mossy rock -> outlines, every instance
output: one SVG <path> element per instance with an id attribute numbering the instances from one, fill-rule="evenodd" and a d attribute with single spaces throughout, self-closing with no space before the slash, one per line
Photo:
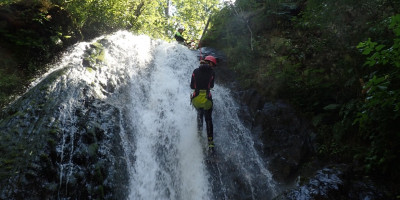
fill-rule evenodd
<path id="1" fill-rule="evenodd" d="M 105 53 L 104 48 L 102 44 L 98 42 L 97 42 L 90 44 L 85 51 L 83 61 L 82 59 L 82 64 L 88 71 L 92 72 L 92 70 L 96 70 L 100 65 L 100 64 L 104 62 L 105 58 Z"/>
<path id="2" fill-rule="evenodd" d="M 93 144 L 89 145 L 88 152 L 89 156 L 92 157 L 96 156 L 97 152 L 97 151 L 99 147 L 97 143 L 91 143 Z"/>

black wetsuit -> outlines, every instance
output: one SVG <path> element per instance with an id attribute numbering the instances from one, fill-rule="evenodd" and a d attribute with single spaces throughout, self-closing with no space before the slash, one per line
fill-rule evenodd
<path id="1" fill-rule="evenodd" d="M 192 90 L 193 88 L 195 91 L 194 97 L 199 94 L 199 90 L 206 90 L 208 99 L 212 101 L 212 97 L 210 91 L 210 89 L 214 87 L 215 72 L 214 71 L 208 64 L 201 64 L 199 67 L 194 70 L 192 76 L 190 85 Z M 207 135 L 208 139 L 212 141 L 213 139 L 213 134 L 212 111 L 212 106 L 211 109 L 206 110 L 202 109 L 197 109 L 198 113 L 197 119 L 198 121 L 198 127 L 199 131 L 201 131 L 203 126 L 203 118 L 205 118 L 207 131 Z"/>

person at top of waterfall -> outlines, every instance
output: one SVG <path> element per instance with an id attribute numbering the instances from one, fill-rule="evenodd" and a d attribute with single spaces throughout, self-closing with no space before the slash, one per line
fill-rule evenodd
<path id="1" fill-rule="evenodd" d="M 197 112 L 197 120 L 198 130 L 201 135 L 203 124 L 203 118 L 205 119 L 206 125 L 207 134 L 208 142 L 208 146 L 210 151 L 214 151 L 213 130 L 212 116 L 213 104 L 212 96 L 210 90 L 210 89 L 214 87 L 215 73 L 213 69 L 217 63 L 216 58 L 212 56 L 206 56 L 205 59 L 200 61 L 200 66 L 194 70 L 192 74 L 190 86 L 194 91 L 191 97 L 191 101 L 192 105 L 196 108 Z"/>
<path id="2" fill-rule="evenodd" d="M 181 44 L 185 44 L 186 39 L 183 38 L 182 34 L 184 30 L 184 28 L 180 27 L 179 29 L 178 27 L 177 33 L 176 31 L 174 38 L 175 36 L 176 41 Z"/>

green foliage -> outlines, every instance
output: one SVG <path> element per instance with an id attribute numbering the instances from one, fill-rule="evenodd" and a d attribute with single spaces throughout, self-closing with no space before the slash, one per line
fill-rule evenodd
<path id="1" fill-rule="evenodd" d="M 89 32 L 105 33 L 119 29 L 130 29 L 136 33 L 149 35 L 155 38 L 171 39 L 175 31 L 178 26 L 183 26 L 189 29 L 188 34 L 194 38 L 198 38 L 207 20 L 209 14 L 217 10 L 213 5 L 218 4 L 218 0 L 206 1 L 207 0 L 195 1 L 172 0 L 156 1 L 149 0 L 133 1 L 112 0 L 110 1 L 89 1 L 83 0 L 61 1 L 53 0 L 54 4 L 59 4 L 71 13 L 77 27 L 84 32 Z"/>
<path id="2" fill-rule="evenodd" d="M 369 171 L 379 172 L 396 177 L 400 177 L 400 173 L 392 171 L 394 167 L 398 167 L 399 159 L 399 153 L 400 137 L 397 126 L 400 121 L 400 62 L 399 58 L 400 52 L 400 15 L 396 15 L 390 18 L 390 24 L 389 28 L 394 31 L 394 36 L 392 45 L 388 47 L 385 45 L 374 42 L 369 39 L 365 42 L 361 42 L 357 47 L 361 50 L 363 54 L 368 56 L 364 65 L 369 68 L 373 68 L 373 72 L 367 76 L 367 81 L 364 87 L 366 91 L 366 99 L 362 106 L 354 123 L 359 124 L 363 138 L 370 143 L 370 147 L 365 156 L 365 168 Z"/>
<path id="3" fill-rule="evenodd" d="M 140 16 L 138 16 L 133 28 L 133 31 L 141 34 L 145 34 L 153 37 L 168 40 L 172 39 L 178 27 L 184 27 L 186 31 L 184 33 L 184 38 L 196 40 L 200 39 L 200 37 L 208 19 L 208 17 L 217 11 L 218 0 L 166 0 L 164 1 L 149 1 L 144 4 L 144 9 Z"/>
<path id="4" fill-rule="evenodd" d="M 7 4 L 15 3 L 15 0 L 3 0 L 0 2 L 0 6 L 9 5 Z"/>
<path id="5" fill-rule="evenodd" d="M 198 1 L 192 0 L 188 1 L 178 0 L 173 0 L 155 1 L 151 0 L 129 1 L 116 0 L 104 1 L 95 1 L 77 0 L 67 1 L 53 0 L 53 3 L 61 5 L 64 8 L 71 14 L 75 24 L 84 34 L 90 34 L 91 32 L 104 33 L 120 29 L 129 29 L 138 34 L 145 34 L 157 38 L 169 40 L 173 38 L 173 35 L 178 27 L 182 26 L 189 30 L 187 33 L 191 39 L 198 39 L 205 25 L 209 15 L 217 10 L 218 0 L 204 0 Z"/>
<path id="6" fill-rule="evenodd" d="M 261 2 L 256 0 L 238 0 L 234 2 L 236 7 L 241 9 L 244 10 L 253 10 L 259 7 Z"/>
<path id="7" fill-rule="evenodd" d="M 230 6 L 226 6 L 219 12 L 214 15 L 211 20 L 212 25 L 209 29 L 208 33 L 204 39 L 203 46 L 211 46 L 215 47 L 224 51 L 226 55 L 230 58 L 231 68 L 238 73 L 243 75 L 239 77 L 244 85 L 248 86 L 253 85 L 252 80 L 254 74 L 257 70 L 257 66 L 254 59 L 256 55 L 251 48 L 251 42 L 249 32 L 247 27 L 243 20 L 235 14 L 234 7 Z"/>
<path id="8" fill-rule="evenodd" d="M 75 26 L 86 34 L 89 35 L 96 33 L 97 34 L 101 34 L 108 33 L 114 30 L 124 28 L 132 23 L 132 18 L 134 14 L 134 9 L 140 4 L 136 1 L 120 1 L 118 0 L 100 1 L 72 0 L 73 1 L 54 1 L 55 4 L 58 4 L 65 9 L 70 13 L 74 22 Z"/>
<path id="9" fill-rule="evenodd" d="M 99 34 L 107 33 L 114 30 L 123 29 L 129 29 L 138 34 L 145 34 L 153 37 L 167 40 L 171 40 L 177 28 L 182 26 L 186 28 L 187 39 L 199 39 L 207 21 L 209 16 L 217 11 L 219 2 L 218 0 L 171 0 L 155 1 L 151 0 L 129 1 L 116 0 L 102 1 L 97 1 L 75 0 L 70 1 L 52 0 L 53 4 L 58 4 L 70 13 L 75 24 L 82 32 L 85 35 L 89 35 L 95 32 Z"/>
<path id="10" fill-rule="evenodd" d="M 396 15 L 391 18 L 391 22 L 389 28 L 393 30 L 394 34 L 398 37 L 393 40 L 393 45 L 389 48 L 385 48 L 386 46 L 382 44 L 378 44 L 377 42 L 372 42 L 370 38 L 365 42 L 362 42 L 356 47 L 362 50 L 362 55 L 368 55 L 372 54 L 367 60 L 364 64 L 370 67 L 377 65 L 384 65 L 388 64 L 394 66 L 398 68 L 400 67 L 400 54 L 399 56 L 400 48 L 400 30 L 399 26 L 400 22 L 400 15 Z"/>
<path id="11" fill-rule="evenodd" d="M 0 95 L 0 107 L 2 106 L 3 102 L 8 102 L 10 99 L 10 95 L 14 93 L 15 88 L 19 87 L 19 86 L 22 82 L 21 78 L 19 77 L 15 74 L 9 74 L 0 69 L 0 86 L 1 90 Z"/>
<path id="12" fill-rule="evenodd" d="M 0 88 L 2 88 L 2 93 L 8 93 L 12 91 L 18 84 L 18 83 L 22 81 L 14 74 L 11 74 L 11 75 L 4 73 L 0 68 Z"/>

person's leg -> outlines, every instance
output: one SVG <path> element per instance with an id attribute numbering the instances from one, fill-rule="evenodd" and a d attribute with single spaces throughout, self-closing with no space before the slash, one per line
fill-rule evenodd
<path id="1" fill-rule="evenodd" d="M 201 109 L 197 109 L 197 121 L 198 131 L 201 133 L 203 129 L 203 123 L 204 113 L 204 109 L 200 108 Z"/>
<path id="2" fill-rule="evenodd" d="M 207 135 L 209 146 L 209 148 L 213 148 L 214 147 L 213 136 L 213 131 L 212 114 L 212 108 L 208 110 L 205 110 L 204 112 L 205 118 L 207 131 Z"/>

